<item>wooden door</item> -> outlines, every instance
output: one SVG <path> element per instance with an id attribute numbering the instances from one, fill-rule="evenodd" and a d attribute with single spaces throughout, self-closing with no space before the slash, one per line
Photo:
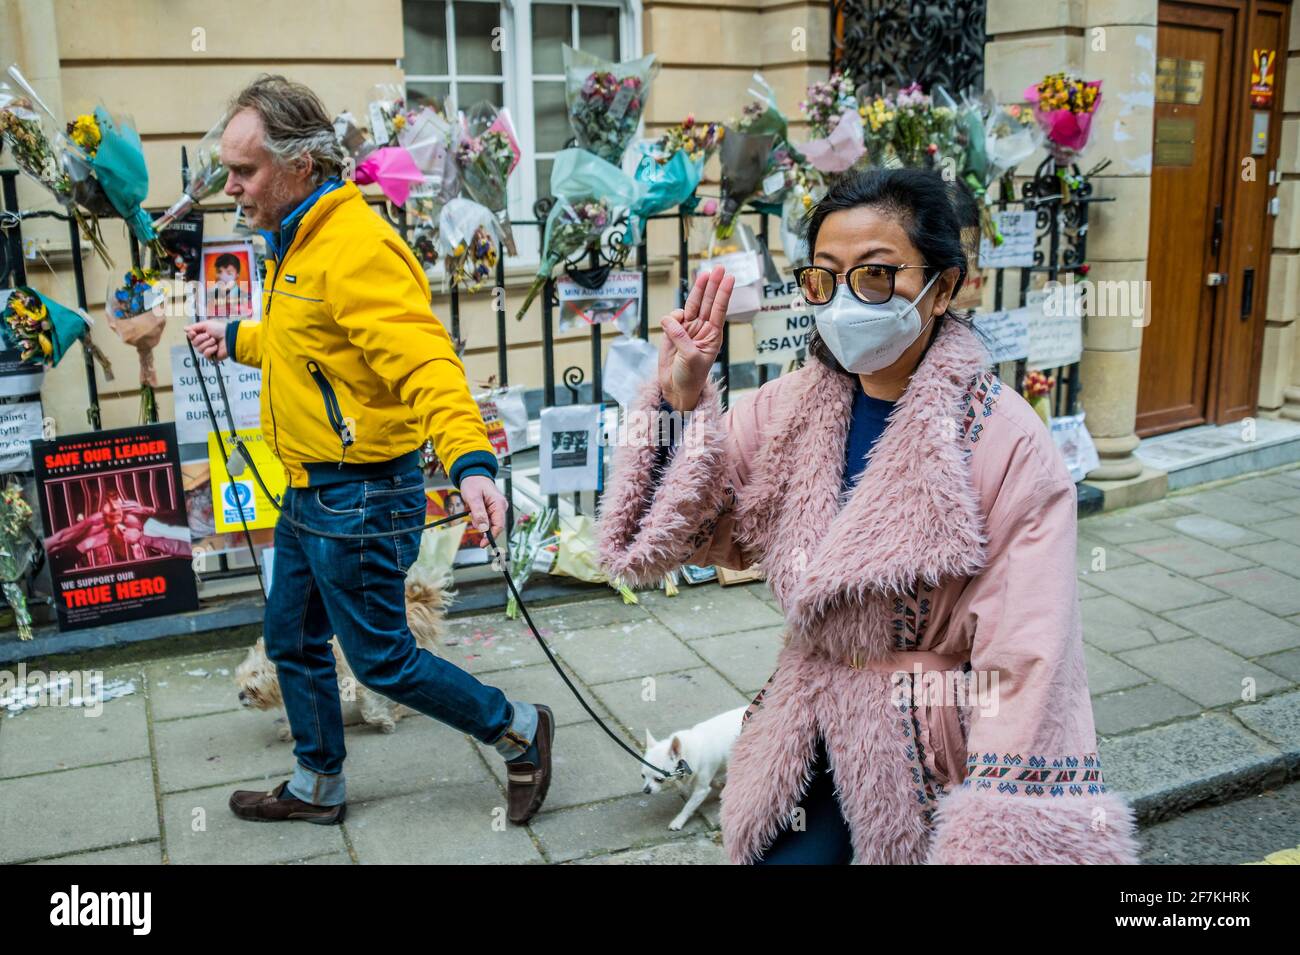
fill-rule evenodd
<path id="1" fill-rule="evenodd" d="M 1254 414 L 1258 392 L 1272 222 L 1267 203 L 1276 192 L 1273 182 L 1280 128 L 1281 67 L 1285 59 L 1284 5 L 1256 0 L 1161 1 L 1157 39 L 1158 70 L 1152 176 L 1148 276 L 1151 283 L 1143 335 L 1136 429 L 1143 436 L 1208 422 L 1222 424 Z M 1266 109 L 1251 106 L 1251 53 L 1258 48 L 1277 51 L 1272 103 Z M 1257 115 L 1263 114 L 1268 135 L 1262 154 L 1252 155 Z M 1171 81 L 1171 63 L 1178 66 Z"/>

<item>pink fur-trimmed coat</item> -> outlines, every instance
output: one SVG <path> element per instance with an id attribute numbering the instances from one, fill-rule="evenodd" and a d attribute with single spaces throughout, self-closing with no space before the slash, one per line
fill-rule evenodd
<path id="1" fill-rule="evenodd" d="M 825 739 L 843 813 L 851 829 L 856 863 L 1132 863 L 1137 861 L 1132 809 L 1103 783 L 1085 671 L 1075 572 L 1077 494 L 1050 436 L 1028 404 L 988 369 L 986 352 L 968 328 L 945 321 L 870 454 L 867 471 L 841 502 L 845 444 L 857 381 L 815 362 L 768 383 L 723 413 L 718 386 L 711 381 L 659 481 L 653 475 L 657 451 L 649 429 L 630 427 L 615 457 L 596 532 L 602 565 L 609 574 L 634 584 L 653 584 L 682 563 L 743 568 L 759 562 L 788 623 L 776 672 L 751 705 L 731 757 L 722 798 L 722 834 L 732 862 L 752 862 L 787 823 L 806 786 L 817 734 Z M 969 672 L 953 671 L 980 699 L 925 696 L 928 674 L 903 678 L 848 662 L 904 660 L 911 649 L 962 655 Z M 642 420 L 656 414 L 662 396 L 652 380 L 629 410 Z"/>

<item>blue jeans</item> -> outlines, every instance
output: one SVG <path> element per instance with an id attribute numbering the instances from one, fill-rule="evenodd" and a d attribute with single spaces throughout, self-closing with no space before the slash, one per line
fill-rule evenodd
<path id="1" fill-rule="evenodd" d="M 804 812 L 803 830 L 787 828 L 780 832 L 755 863 L 761 865 L 841 865 L 851 863 L 853 855 L 850 830 L 842 814 L 835 792 L 835 785 L 823 741 L 819 735 L 813 760 L 812 779 L 799 806 Z"/>
<path id="2" fill-rule="evenodd" d="M 305 526 L 335 533 L 352 534 L 410 529 L 409 534 L 369 540 L 335 540 L 299 530 L 282 519 L 276 523 L 272 586 L 265 613 L 264 637 L 268 658 L 275 663 L 287 715 L 295 740 L 297 766 L 287 789 L 293 796 L 321 806 L 345 802 L 343 718 L 330 637 L 335 634 L 359 684 L 494 746 L 507 759 L 524 754 L 537 730 L 537 710 L 531 703 L 509 701 L 499 689 L 487 686 L 453 664 L 418 647 L 406 622 L 404 576 L 418 555 L 426 500 L 421 472 L 414 470 L 399 476 L 303 488 L 287 488 L 282 499 L 283 512 Z"/>

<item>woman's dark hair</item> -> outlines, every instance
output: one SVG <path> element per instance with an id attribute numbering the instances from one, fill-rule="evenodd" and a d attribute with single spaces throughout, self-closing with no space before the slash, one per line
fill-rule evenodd
<path id="1" fill-rule="evenodd" d="M 809 210 L 802 224 L 810 258 L 815 255 L 817 237 L 827 217 L 836 212 L 865 206 L 877 208 L 897 221 L 923 258 L 926 278 L 953 268 L 960 269 L 952 294 L 955 298 L 964 281 L 967 267 L 967 255 L 961 239 L 962 228 L 979 223 L 979 211 L 974 197 L 963 183 L 946 181 L 937 170 L 902 168 L 898 169 L 874 169 L 846 175 L 834 181 L 825 196 Z M 810 335 L 808 353 L 833 369 L 850 374 L 839 365 L 814 327 Z M 932 343 L 946 319 L 968 321 L 950 308 L 936 320 Z"/>

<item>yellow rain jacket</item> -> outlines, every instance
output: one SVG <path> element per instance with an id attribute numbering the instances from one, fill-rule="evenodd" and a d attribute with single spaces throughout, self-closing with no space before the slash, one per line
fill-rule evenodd
<path id="1" fill-rule="evenodd" d="M 428 436 L 454 485 L 473 472 L 495 477 L 497 460 L 449 335 L 430 309 L 430 290 L 423 269 L 402 239 L 366 202 L 353 182 L 328 181 L 287 218 L 278 235 L 266 233 L 269 249 L 261 322 L 231 322 L 226 330 L 228 350 L 237 362 L 262 368 L 261 419 L 265 439 L 285 467 L 290 486 L 299 487 L 388 476 L 417 466 L 419 449 Z"/>

